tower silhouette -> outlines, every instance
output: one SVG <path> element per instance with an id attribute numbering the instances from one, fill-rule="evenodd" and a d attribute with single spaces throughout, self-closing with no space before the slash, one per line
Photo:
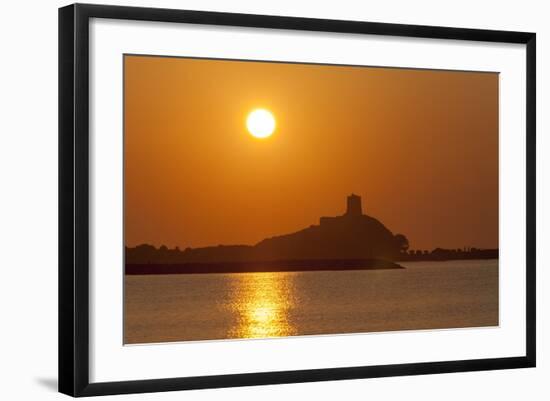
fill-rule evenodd
<path id="1" fill-rule="evenodd" d="M 361 197 L 357 195 L 353 194 L 352 194 L 347 197 L 347 209 L 345 215 L 350 216 L 361 216 L 362 214 L 362 210 Z"/>

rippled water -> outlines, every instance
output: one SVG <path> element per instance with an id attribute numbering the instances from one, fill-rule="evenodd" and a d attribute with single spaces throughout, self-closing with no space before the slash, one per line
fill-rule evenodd
<path id="1" fill-rule="evenodd" d="M 368 332 L 379 331 L 490 326 L 498 325 L 498 260 L 478 261 L 418 262 L 402 263 L 407 269 L 399 270 L 293 272 L 222 274 L 126 276 L 125 281 L 125 343 L 138 343 L 239 338 L 258 338 L 303 335 Z"/>

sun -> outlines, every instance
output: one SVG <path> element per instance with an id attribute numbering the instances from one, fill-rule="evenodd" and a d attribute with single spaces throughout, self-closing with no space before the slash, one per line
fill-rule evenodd
<path id="1" fill-rule="evenodd" d="M 247 118 L 246 125 L 248 130 L 251 135 L 257 138 L 266 138 L 272 135 L 274 131 L 276 126 L 276 122 L 274 117 L 272 113 L 265 109 L 256 109 L 249 113 Z"/>

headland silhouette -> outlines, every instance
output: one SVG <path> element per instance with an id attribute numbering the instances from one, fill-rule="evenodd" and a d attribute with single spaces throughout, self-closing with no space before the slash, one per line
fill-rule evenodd
<path id="1" fill-rule="evenodd" d="M 281 271 L 336 270 L 398 269 L 403 267 L 395 262 L 416 260 L 475 259 L 498 258 L 498 250 L 484 250 L 473 248 L 469 250 L 446 250 L 438 248 L 431 252 L 423 251 L 409 251 L 409 242 L 404 234 L 394 234 L 378 220 L 363 213 L 361 197 L 352 193 L 347 198 L 347 208 L 343 215 L 332 217 L 321 217 L 318 225 L 314 225 L 293 233 L 267 238 L 254 245 L 223 245 L 195 248 L 187 248 L 182 251 L 178 248 L 168 249 L 165 245 L 158 248 L 148 244 L 143 244 L 133 248 L 125 247 L 126 274 L 161 274 Z"/>

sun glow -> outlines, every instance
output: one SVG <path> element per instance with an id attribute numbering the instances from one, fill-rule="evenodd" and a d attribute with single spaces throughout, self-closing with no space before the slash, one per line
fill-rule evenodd
<path id="1" fill-rule="evenodd" d="M 271 112 L 265 109 L 255 109 L 248 115 L 246 123 L 249 133 L 253 136 L 257 138 L 266 138 L 272 135 L 274 131 L 276 126 L 276 122 L 274 117 Z"/>
<path id="2" fill-rule="evenodd" d="M 290 319 L 290 313 L 295 306 L 295 288 L 294 275 L 281 275 L 277 273 L 255 273 L 248 275 L 236 275 L 232 290 L 234 297 L 230 303 L 230 308 L 239 315 L 237 324 L 229 330 L 229 338 L 257 338 L 282 337 L 294 335 L 296 330 Z"/>

